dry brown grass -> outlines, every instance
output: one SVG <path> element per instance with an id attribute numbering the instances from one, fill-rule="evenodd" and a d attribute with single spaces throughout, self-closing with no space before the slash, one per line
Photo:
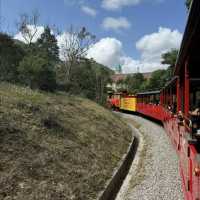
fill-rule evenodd
<path id="1" fill-rule="evenodd" d="M 122 156 L 126 152 L 131 139 L 131 131 L 121 119 L 97 104 L 88 100 L 64 94 L 50 94 L 42 93 L 25 88 L 15 86 L 3 83 L 0 83 L 0 199 L 11 200 L 11 199 L 22 200 L 66 200 L 70 199 L 79 200 L 86 200 L 95 199 L 97 195 L 104 187 L 107 180 L 111 177 L 113 170 L 117 165 Z"/>

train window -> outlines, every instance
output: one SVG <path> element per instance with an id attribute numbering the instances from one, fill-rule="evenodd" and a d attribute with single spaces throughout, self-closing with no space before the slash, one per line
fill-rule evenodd
<path id="1" fill-rule="evenodd" d="M 190 82 L 190 110 L 189 112 L 190 118 L 192 121 L 192 132 L 195 136 L 196 134 L 196 133 L 200 131 L 200 80 L 196 79 L 191 79 Z"/>
<path id="2" fill-rule="evenodd" d="M 195 99 L 197 103 L 200 99 L 200 87 L 199 90 L 197 90 L 195 94 Z"/>
<path id="3" fill-rule="evenodd" d="M 150 99 L 149 103 L 153 103 L 154 101 L 154 95 L 150 95 Z"/>
<path id="4" fill-rule="evenodd" d="M 195 107 L 197 107 L 200 101 L 200 80 L 196 80 L 195 78 L 195 80 L 191 79 L 190 84 L 190 109 L 195 109 Z"/>
<path id="5" fill-rule="evenodd" d="M 172 112 L 175 114 L 177 111 L 177 96 L 174 94 L 173 93 L 172 100 Z"/>

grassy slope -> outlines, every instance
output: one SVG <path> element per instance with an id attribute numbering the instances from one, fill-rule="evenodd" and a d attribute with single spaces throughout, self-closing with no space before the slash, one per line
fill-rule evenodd
<path id="1" fill-rule="evenodd" d="M 0 83 L 0 199 L 35 200 L 35 199 L 50 200 L 79 199 L 84 200 L 95 199 L 98 192 L 102 190 L 106 182 L 111 176 L 115 167 L 122 156 L 126 151 L 131 138 L 131 134 L 129 128 L 117 117 L 105 109 L 86 99 L 59 94 L 56 95 L 34 92 L 28 89 L 2 83 Z"/>

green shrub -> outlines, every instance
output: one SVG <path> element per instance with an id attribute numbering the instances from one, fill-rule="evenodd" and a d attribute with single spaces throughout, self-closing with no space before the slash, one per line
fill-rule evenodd
<path id="1" fill-rule="evenodd" d="M 48 62 L 49 61 L 40 55 L 28 55 L 30 56 L 26 56 L 20 63 L 18 69 L 19 74 L 21 82 L 26 85 L 33 89 L 39 89 L 47 91 L 54 91 L 56 87 L 56 78 L 55 73 L 51 64 Z"/>

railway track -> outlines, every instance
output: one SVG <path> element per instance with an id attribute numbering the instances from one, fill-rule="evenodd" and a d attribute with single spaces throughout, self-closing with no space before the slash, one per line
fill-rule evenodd
<path id="1" fill-rule="evenodd" d="M 141 147 L 141 141 L 139 145 L 140 156 L 138 162 L 137 154 L 135 158 L 137 161 L 134 161 L 126 178 L 117 196 L 116 200 L 183 200 L 183 193 L 181 187 L 181 179 L 179 174 L 178 163 L 178 157 L 175 152 L 166 134 L 164 129 L 160 126 L 148 120 L 138 116 L 131 115 L 125 114 L 121 114 L 124 118 L 128 119 L 130 124 L 132 119 L 136 123 L 141 124 L 139 129 L 142 135 L 144 142 L 143 147 Z M 135 166 L 137 163 L 137 167 Z"/>

